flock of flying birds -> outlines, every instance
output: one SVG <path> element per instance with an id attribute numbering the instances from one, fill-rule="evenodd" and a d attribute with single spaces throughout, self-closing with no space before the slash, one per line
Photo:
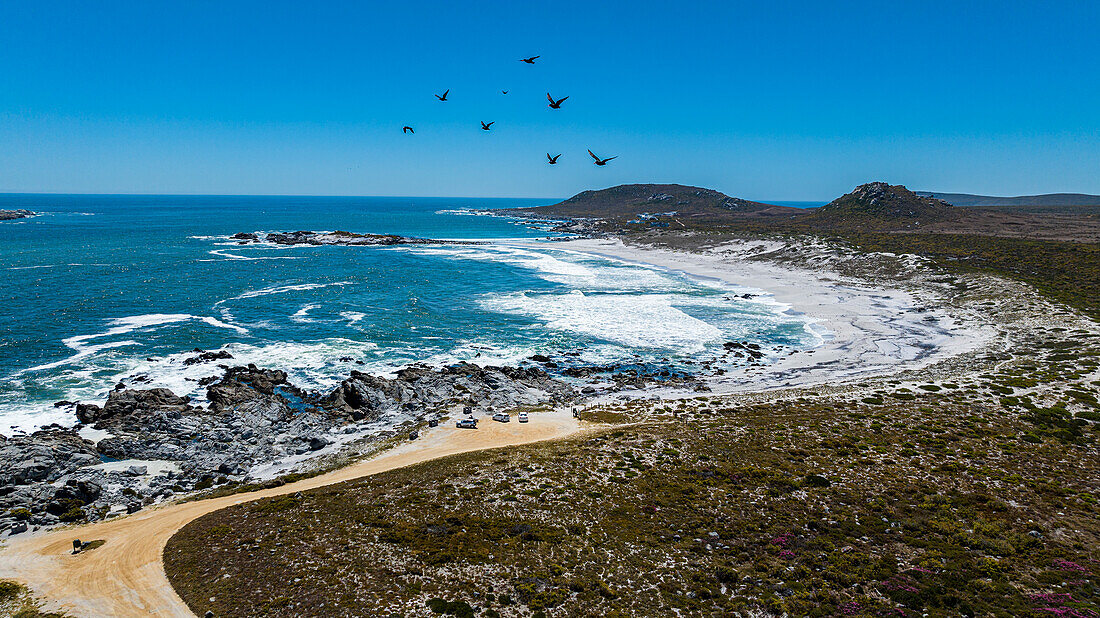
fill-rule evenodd
<path id="1" fill-rule="evenodd" d="M 549 102 L 548 107 L 555 110 L 560 109 L 562 104 L 569 98 L 569 95 L 556 100 L 549 92 L 546 95 Z M 590 149 L 586 150 L 593 159 L 596 166 L 604 166 L 610 161 L 618 157 L 617 156 L 601 158 Z M 441 102 L 448 102 L 449 88 L 441 94 L 433 95 Z M 548 164 L 555 165 L 562 154 L 551 156 L 549 153 L 546 153 Z M 486 122 L 481 120 L 481 129 L 485 131 L 490 131 L 495 121 Z M 520 59 L 519 61 L 524 63 L 533 65 L 540 55 Z M 406 134 L 415 134 L 413 127 L 407 125 L 402 127 L 402 132 Z M 508 90 L 501 90 L 502 95 L 508 95 Z"/>

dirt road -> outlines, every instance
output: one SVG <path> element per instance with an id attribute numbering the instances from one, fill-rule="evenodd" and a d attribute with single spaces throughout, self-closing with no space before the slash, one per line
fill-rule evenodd
<path id="1" fill-rule="evenodd" d="M 499 423 L 483 419 L 478 430 L 460 430 L 447 425 L 424 432 L 418 441 L 405 443 L 374 458 L 326 474 L 268 490 L 147 509 L 133 515 L 70 529 L 12 537 L 0 551 L 0 578 L 18 580 L 47 602 L 47 609 L 64 610 L 77 617 L 102 617 L 193 616 L 189 609 L 170 586 L 163 569 L 162 552 L 169 538 L 187 523 L 203 515 L 234 504 L 324 486 L 454 454 L 565 437 L 581 430 L 580 424 L 565 411 L 530 415 L 530 423 Z M 73 539 L 85 540 L 104 539 L 106 544 L 85 554 L 70 555 Z"/>

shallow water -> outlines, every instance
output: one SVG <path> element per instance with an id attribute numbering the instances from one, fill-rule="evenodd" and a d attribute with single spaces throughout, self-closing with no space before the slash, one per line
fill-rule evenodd
<path id="1" fill-rule="evenodd" d="M 198 379 L 218 373 L 215 364 L 182 365 L 193 348 L 227 348 L 237 362 L 287 369 L 293 381 L 306 388 L 328 389 L 352 369 L 385 374 L 414 361 L 441 364 L 465 360 L 486 364 L 518 364 L 531 355 L 576 352 L 570 363 L 651 363 L 684 368 L 685 362 L 719 355 L 726 340 L 748 340 L 768 348 L 812 346 L 819 341 L 803 319 L 764 297 L 741 298 L 745 290 L 651 267 L 562 250 L 549 241 L 534 248 L 513 241 L 546 237 L 547 232 L 504 217 L 470 216 L 469 210 L 535 205 L 553 201 L 446 198 L 369 198 L 162 196 L 1 196 L 0 209 L 26 208 L 45 214 L 31 219 L 0 223 L 0 297 L 4 306 L 0 330 L 0 432 L 75 421 L 71 411 L 51 405 L 58 400 L 100 401 L 118 380 L 142 387 L 164 386 L 201 398 Z M 369 247 L 290 247 L 238 244 L 227 237 L 239 231 L 338 230 L 424 237 L 490 240 L 480 245 Z"/>

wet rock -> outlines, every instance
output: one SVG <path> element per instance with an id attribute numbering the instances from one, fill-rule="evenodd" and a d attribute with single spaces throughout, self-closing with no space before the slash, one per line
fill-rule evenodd
<path id="1" fill-rule="evenodd" d="M 275 387 L 287 384 L 287 374 L 280 370 L 270 370 L 257 368 L 253 363 L 245 367 L 234 367 L 228 370 L 220 381 L 208 387 L 207 396 L 213 409 L 219 411 L 235 407 L 241 404 L 259 400 L 270 402 L 275 395 Z"/>
<path id="2" fill-rule="evenodd" d="M 193 357 L 188 358 L 183 361 L 183 365 L 188 366 L 217 360 L 232 359 L 233 357 L 228 351 L 222 350 L 214 352 L 203 352 Z"/>

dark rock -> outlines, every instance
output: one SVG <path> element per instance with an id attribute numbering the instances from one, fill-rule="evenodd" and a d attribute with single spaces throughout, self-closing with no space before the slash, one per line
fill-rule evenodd
<path id="1" fill-rule="evenodd" d="M 183 361 L 183 365 L 188 366 L 216 360 L 228 359 L 232 359 L 233 357 L 228 351 L 222 350 L 215 352 L 203 352 L 197 356 L 186 359 Z"/>
<path id="2" fill-rule="evenodd" d="M 274 387 L 287 384 L 287 375 L 284 371 L 261 369 L 250 363 L 247 367 L 234 367 L 228 370 L 221 381 L 209 386 L 207 390 L 207 397 L 211 402 L 212 408 L 219 410 L 228 409 L 243 403 L 272 398 L 275 394 Z"/>
<path id="3" fill-rule="evenodd" d="M 25 209 L 16 209 L 14 210 L 0 210 L 0 221 L 28 218 L 36 215 L 38 213 Z"/>
<path id="4" fill-rule="evenodd" d="M 158 388 L 146 390 L 116 389 L 109 394 L 108 399 L 102 408 L 88 404 L 77 404 L 77 415 L 80 422 L 87 424 L 96 423 L 150 409 L 184 411 L 188 409 L 189 398 L 176 396 L 171 390 L 164 388 Z"/>
<path id="5" fill-rule="evenodd" d="M 80 438 L 73 430 L 50 430 L 35 433 L 28 436 L 14 437 L 0 443 L 0 487 L 5 487 L 47 480 L 53 474 L 60 476 L 83 466 L 99 461 L 92 443 Z"/>

